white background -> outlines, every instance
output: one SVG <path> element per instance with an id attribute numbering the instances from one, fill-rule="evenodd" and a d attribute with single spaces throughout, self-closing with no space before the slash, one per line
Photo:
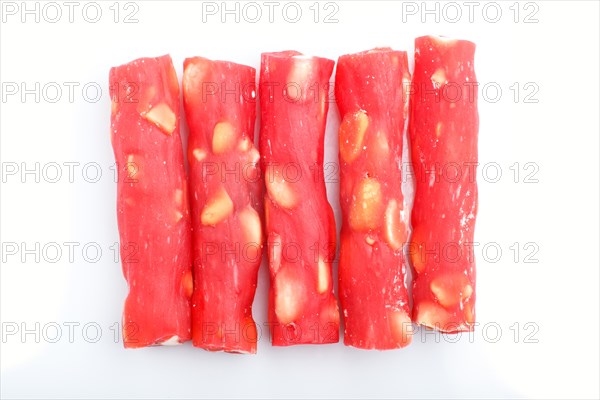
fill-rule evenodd
<path id="1" fill-rule="evenodd" d="M 137 23 L 125 24 L 123 6 L 117 24 L 109 3 L 101 3 L 102 17 L 98 23 L 85 22 L 79 5 L 70 24 L 65 5 L 61 22 L 51 23 L 6 14 L 0 30 L 0 71 L 4 97 L 7 82 L 21 84 L 79 82 L 71 103 L 65 85 L 60 101 L 51 104 L 54 92 L 43 93 L 38 103 L 32 94 L 22 100 L 19 94 L 3 98 L 0 109 L 2 170 L 1 225 L 3 256 L 1 271 L 1 397 L 295 397 L 599 397 L 599 260 L 598 255 L 599 155 L 599 6 L 597 2 L 536 2 L 538 23 L 522 23 L 535 8 L 521 4 L 517 24 L 511 2 L 498 4 L 503 13 L 497 24 L 485 21 L 495 17 L 494 9 L 478 6 L 470 23 L 467 6 L 458 2 L 463 17 L 458 23 L 436 22 L 433 14 L 421 23 L 421 1 L 416 15 L 406 15 L 400 2 L 338 2 L 337 23 L 323 23 L 323 8 L 317 24 L 308 3 L 302 3 L 303 18 L 296 24 L 284 21 L 280 6 L 269 24 L 266 6 L 261 22 L 220 23 L 220 13 L 203 22 L 201 2 L 138 1 Z M 498 244 L 503 254 L 495 263 L 493 248 L 485 258 L 480 247 L 477 251 L 479 327 L 471 338 L 464 334 L 456 344 L 441 336 L 417 334 L 408 349 L 387 352 L 363 351 L 336 345 L 272 348 L 264 334 L 255 357 L 205 352 L 189 345 L 126 351 L 114 339 L 114 324 L 119 321 L 127 286 L 110 248 L 118 239 L 109 126 L 108 68 L 141 57 L 171 53 L 180 76 L 184 57 L 198 55 L 259 66 L 260 52 L 291 49 L 336 59 L 339 55 L 385 45 L 408 51 L 412 66 L 413 38 L 426 34 L 440 34 L 473 40 L 477 43 L 476 70 L 480 84 L 496 82 L 503 94 L 496 103 L 480 98 L 480 163 L 498 163 L 503 176 L 494 184 L 495 168 L 479 174 L 480 202 L 475 241 Z M 64 246 L 62 258 L 55 264 L 28 254 L 22 263 L 22 243 L 31 248 L 36 244 L 78 242 L 72 263 Z M 58 184 L 21 173 L 22 165 L 32 169 L 36 164 L 79 162 L 71 184 L 64 166 Z M 326 161 L 336 161 L 338 116 L 335 106 L 330 111 L 326 142 Z M 262 265 L 254 313 L 259 325 L 266 321 L 266 267 Z M 96 242 L 104 252 L 98 263 L 86 262 L 80 249 L 87 242 Z M 82 165 L 92 162 L 100 164 L 103 175 L 97 183 L 87 183 L 82 174 Z M 94 103 L 83 97 L 81 87 L 90 81 L 103 87 L 100 100 Z M 531 81 L 538 86 L 537 103 L 525 103 L 524 85 Z M 536 183 L 524 183 L 527 161 L 537 165 Z M 333 182 L 327 188 L 339 222 L 337 187 Z M 534 263 L 523 262 L 533 247 L 523 248 L 530 241 L 539 247 Z M 17 242 L 21 253 L 6 254 L 4 245 Z M 34 330 L 38 322 L 39 344 L 33 333 L 21 337 L 23 328 Z M 103 330 L 98 342 L 90 343 L 97 325 Z M 55 323 L 62 327 L 62 335 L 55 344 L 49 342 L 56 336 Z M 521 173 L 516 182 L 511 166 L 518 161 Z M 67 322 L 77 323 L 70 344 Z M 516 81 L 521 89 L 517 100 L 511 87 Z M 5 175 L 16 164 L 20 170 L 16 175 Z M 446 17 L 454 18 L 454 10 L 446 8 Z M 518 241 L 519 255 L 509 248 Z M 494 344 L 497 326 L 502 334 Z M 20 332 L 7 334 L 15 325 Z"/>

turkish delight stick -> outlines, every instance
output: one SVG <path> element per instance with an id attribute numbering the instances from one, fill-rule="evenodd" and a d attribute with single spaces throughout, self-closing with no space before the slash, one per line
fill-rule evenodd
<path id="1" fill-rule="evenodd" d="M 473 330 L 475 320 L 475 261 L 472 253 L 475 222 L 477 211 L 477 189 L 476 176 L 478 128 L 477 94 L 474 67 L 475 44 L 471 42 L 432 36 L 418 37 L 415 42 L 415 60 L 410 107 L 409 135 L 415 180 L 415 195 L 411 218 L 413 230 L 410 249 L 412 265 L 414 270 L 413 289 L 413 319 L 416 323 L 444 332 L 450 333 Z"/>
<path id="2" fill-rule="evenodd" d="M 156 58 L 142 58 L 112 69 L 109 76 L 112 102 L 111 123 L 111 140 L 118 169 L 117 200 L 117 214 L 121 245 L 122 269 L 129 288 L 123 314 L 123 335 L 125 347 L 131 348 L 162 344 L 175 344 L 190 340 L 191 334 L 190 299 L 192 292 L 191 230 L 182 145 L 179 132 L 179 83 L 169 55 Z"/>
<path id="3" fill-rule="evenodd" d="M 407 237 L 407 224 L 402 187 L 402 150 L 408 107 L 408 94 L 410 79 L 406 53 L 385 48 L 341 56 L 338 60 L 335 89 L 336 99 L 342 120 L 339 131 L 340 199 L 342 218 L 339 272 L 339 290 L 344 322 L 344 344 L 358 348 L 383 350 L 403 347 L 411 343 L 412 331 L 408 294 L 405 280 L 406 268 L 403 252 Z"/>
<path id="4" fill-rule="evenodd" d="M 324 139 L 328 102 L 328 84 L 334 65 L 333 60 L 305 56 L 295 51 L 262 53 L 260 77 L 260 95 L 261 117 L 260 142 L 262 169 L 267 191 L 265 198 L 265 214 L 271 284 L 269 290 L 269 320 L 272 343 L 277 346 L 330 343 L 339 342 L 339 314 L 332 283 L 332 264 L 335 255 L 336 231 L 332 209 L 327 199 L 323 173 Z"/>
<path id="5" fill-rule="evenodd" d="M 263 241 L 261 217 L 262 209 L 262 183 L 258 168 L 259 154 L 253 143 L 256 112 L 255 68 L 226 61 L 213 61 L 199 57 L 185 59 L 183 81 L 184 103 L 189 128 L 188 157 L 190 168 L 190 183 L 194 252 L 194 287 L 192 315 L 193 345 L 207 350 L 241 353 L 257 353 L 257 329 L 252 316 L 252 305 L 257 285 L 257 275 L 261 260 Z"/>

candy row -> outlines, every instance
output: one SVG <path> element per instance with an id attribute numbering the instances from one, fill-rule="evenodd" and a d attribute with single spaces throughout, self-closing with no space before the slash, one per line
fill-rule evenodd
<path id="1" fill-rule="evenodd" d="M 335 99 L 342 118 L 339 130 L 340 201 L 342 216 L 339 250 L 339 295 L 341 313 L 334 292 L 332 268 L 337 248 L 336 224 L 326 193 L 323 167 L 324 139 L 329 103 L 329 84 L 335 61 L 288 51 L 262 54 L 259 85 L 254 67 L 197 57 L 185 59 L 182 83 L 184 108 L 189 130 L 186 173 L 180 130 L 179 82 L 169 56 L 139 59 L 110 70 L 111 99 L 111 140 L 119 169 L 117 212 L 121 245 L 136 248 L 136 253 L 122 252 L 123 272 L 129 287 L 123 318 L 124 347 L 176 344 L 192 339 L 194 346 L 214 351 L 256 353 L 259 332 L 251 313 L 260 263 L 266 247 L 270 275 L 268 325 L 273 345 L 338 343 L 341 314 L 344 321 L 344 344 L 360 348 L 384 350 L 409 345 L 414 323 L 449 333 L 471 330 L 474 325 L 475 261 L 465 255 L 472 240 L 477 206 L 477 183 L 470 174 L 457 173 L 449 178 L 447 166 L 471 166 L 477 163 L 478 112 L 473 62 L 475 45 L 467 41 L 428 36 L 416 39 L 414 72 L 411 79 L 406 52 L 382 48 L 339 57 L 335 78 Z M 415 190 L 413 209 L 408 208 L 403 195 L 402 152 L 407 120 Z M 254 144 L 257 97 L 260 107 L 260 136 L 258 150 Z M 407 289 L 407 254 L 412 266 L 412 297 Z"/>

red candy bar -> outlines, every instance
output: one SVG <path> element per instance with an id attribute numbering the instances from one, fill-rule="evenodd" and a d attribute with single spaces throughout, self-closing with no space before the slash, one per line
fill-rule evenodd
<path id="1" fill-rule="evenodd" d="M 476 79 L 473 65 L 475 45 L 468 41 L 426 36 L 415 40 L 415 68 L 413 78 L 413 93 L 411 98 L 409 131 L 416 184 L 412 221 L 413 232 L 410 251 L 415 274 L 413 282 L 413 319 L 416 323 L 448 333 L 472 330 L 475 319 L 475 264 L 472 253 L 474 228 L 477 211 L 477 186 L 475 178 L 475 167 L 478 159 L 477 152 L 478 122 Z"/>
<path id="2" fill-rule="evenodd" d="M 297 344 L 333 343 L 339 341 L 339 311 L 333 292 L 331 264 L 335 254 L 336 229 L 332 210 L 327 200 L 323 174 L 324 133 L 328 108 L 327 95 L 328 83 L 334 64 L 333 60 L 304 56 L 294 51 L 262 54 L 260 81 L 261 128 L 260 141 L 262 168 L 267 190 L 265 197 L 265 213 L 271 283 L 269 291 L 269 318 L 273 345 L 282 346 Z"/>
<path id="3" fill-rule="evenodd" d="M 258 269 L 261 261 L 263 241 L 261 217 L 262 185 L 258 169 L 259 153 L 253 144 L 256 113 L 256 100 L 255 69 L 244 65 L 196 57 L 185 60 L 183 82 L 184 105 L 190 130 L 188 153 L 190 168 L 190 187 L 192 211 L 194 252 L 194 287 L 192 317 L 193 345 L 207 350 L 246 353 L 257 353 L 257 330 L 252 315 L 252 304 L 256 290 Z"/>
<path id="4" fill-rule="evenodd" d="M 410 80 L 406 53 L 384 48 L 339 57 L 337 68 L 335 93 L 342 120 L 339 131 L 340 199 L 343 219 L 341 233 L 339 276 L 340 299 L 344 317 L 344 344 L 358 348 L 383 350 L 403 347 L 411 343 L 412 331 L 408 294 L 405 279 L 406 268 L 402 250 L 407 238 L 404 199 L 401 188 L 402 178 L 401 164 L 404 127 L 408 109 L 407 93 Z"/>
<path id="5" fill-rule="evenodd" d="M 111 125 L 111 139 L 119 171 L 117 205 L 123 272 L 129 287 L 123 315 L 124 347 L 134 348 L 158 344 L 175 344 L 189 340 L 191 335 L 190 300 L 192 289 L 191 233 L 182 145 L 179 133 L 179 84 L 169 55 L 156 58 L 145 58 L 111 69 L 109 76 L 112 102 Z"/>

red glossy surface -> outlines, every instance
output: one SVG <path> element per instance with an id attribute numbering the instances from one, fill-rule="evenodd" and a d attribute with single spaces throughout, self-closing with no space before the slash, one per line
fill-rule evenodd
<path id="1" fill-rule="evenodd" d="M 119 167 L 117 207 L 123 272 L 129 287 L 123 315 L 124 347 L 142 347 L 167 341 L 183 342 L 191 338 L 190 298 L 192 285 L 191 263 L 191 234 L 182 146 L 179 133 L 179 89 L 176 74 L 169 55 L 157 58 L 144 58 L 110 69 L 110 80 L 112 104 L 111 123 L 111 137 L 116 161 Z"/>
<path id="2" fill-rule="evenodd" d="M 255 353 L 257 348 L 257 330 L 252 315 L 252 304 L 256 290 L 257 274 L 261 260 L 263 243 L 261 215 L 262 211 L 262 182 L 258 168 L 259 154 L 253 144 L 256 113 L 256 100 L 255 69 L 244 65 L 196 57 L 185 60 L 183 82 L 184 104 L 190 132 L 188 146 L 188 158 L 190 166 L 190 191 L 193 227 L 194 257 L 194 287 L 192 315 L 193 345 L 212 351 L 222 350 L 230 352 Z"/>
<path id="3" fill-rule="evenodd" d="M 477 189 L 476 176 L 478 125 L 476 78 L 473 65 L 475 46 L 472 42 L 428 36 L 415 39 L 415 66 L 411 99 L 409 132 L 416 184 L 414 205 L 411 218 L 413 231 L 410 252 L 415 274 L 413 280 L 413 321 L 446 332 L 468 331 L 473 329 L 475 318 L 475 263 L 472 252 L 475 221 L 477 210 Z"/>
<path id="4" fill-rule="evenodd" d="M 408 110 L 407 93 L 410 80 L 406 53 L 389 49 L 376 49 L 340 57 L 337 65 L 335 93 L 342 120 L 339 133 L 340 159 L 340 200 L 343 218 L 342 222 L 339 273 L 339 289 L 344 321 L 344 344 L 365 349 L 394 349 L 410 344 L 412 331 L 408 294 L 405 280 L 406 266 L 402 251 L 407 233 L 402 190 L 402 176 L 401 165 L 404 128 Z"/>
<path id="5" fill-rule="evenodd" d="M 260 79 L 261 130 L 260 135 L 261 163 L 266 186 L 265 205 L 266 231 L 268 235 L 269 263 L 271 282 L 269 293 L 269 317 L 273 344 L 279 346 L 308 343 L 331 343 L 339 341 L 339 315 L 337 303 L 333 293 L 331 263 L 334 259 L 336 232 L 332 210 L 327 200 L 323 172 L 324 133 L 328 109 L 327 90 L 334 62 L 323 58 L 303 56 L 294 50 L 276 53 L 264 53 L 262 57 Z"/>

